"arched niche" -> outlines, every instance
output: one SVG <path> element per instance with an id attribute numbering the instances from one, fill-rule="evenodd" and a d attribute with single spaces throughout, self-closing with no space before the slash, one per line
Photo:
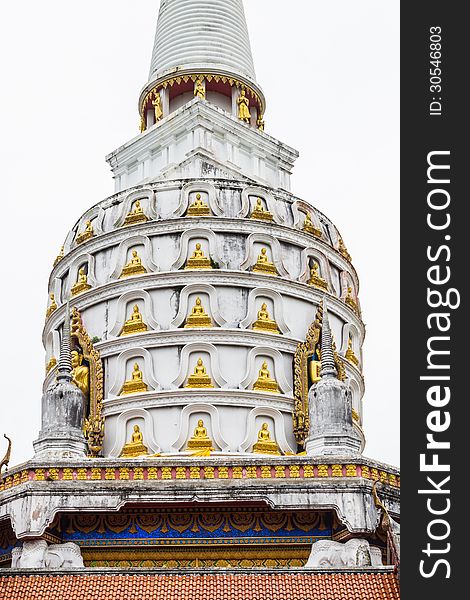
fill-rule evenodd
<path id="1" fill-rule="evenodd" d="M 247 270 L 255 265 L 257 261 L 262 247 L 268 248 L 271 254 L 268 258 L 275 266 L 279 275 L 283 277 L 290 278 L 290 275 L 284 266 L 282 259 L 282 251 L 280 243 L 277 239 L 270 235 L 259 233 L 254 233 L 249 235 L 246 241 L 246 250 L 244 262 L 240 266 L 240 270 Z"/>
<path id="2" fill-rule="evenodd" d="M 196 283 L 198 284 L 191 284 L 183 288 L 180 294 L 179 309 L 176 317 L 172 322 L 173 328 L 178 328 L 183 326 L 192 309 L 190 299 L 198 294 L 206 296 L 209 300 L 208 306 L 203 300 L 203 305 L 206 311 L 210 316 L 215 326 L 223 327 L 227 322 L 220 314 L 216 289 L 211 284 Z"/>
<path id="3" fill-rule="evenodd" d="M 351 294 L 352 298 L 357 305 L 360 312 L 360 304 L 357 292 L 356 286 L 350 273 L 346 271 L 341 271 L 340 275 L 341 289 L 341 297 L 343 301 L 345 300 L 348 295 L 348 289 L 351 288 Z"/>
<path id="4" fill-rule="evenodd" d="M 281 333 L 285 335 L 290 335 L 290 330 L 286 323 L 284 316 L 285 312 L 284 307 L 285 306 L 283 297 L 277 292 L 268 288 L 258 287 L 250 291 L 248 298 L 247 313 L 246 317 L 240 322 L 240 328 L 245 329 L 250 328 L 257 318 L 257 314 L 261 307 L 262 302 L 266 299 L 271 300 L 273 308 L 269 310 L 271 318 L 275 320 Z"/>
<path id="5" fill-rule="evenodd" d="M 103 234 L 103 223 L 105 215 L 105 211 L 101 206 L 96 206 L 83 215 L 78 223 L 76 228 L 74 228 L 74 242 L 77 236 L 78 235 L 83 232 L 86 226 L 86 221 L 91 221 L 93 226 L 94 236 L 98 236 Z"/>
<path id="6" fill-rule="evenodd" d="M 264 201 L 265 207 L 273 216 L 274 221 L 279 224 L 284 224 L 284 220 L 280 212 L 276 201 L 272 194 L 263 188 L 253 186 L 243 189 L 242 194 L 242 207 L 237 217 L 245 218 L 249 216 L 253 210 L 258 197 Z"/>
<path id="7" fill-rule="evenodd" d="M 312 262 L 315 261 L 319 266 L 319 276 L 325 279 L 328 285 L 328 289 L 331 289 L 331 276 L 329 262 L 324 254 L 318 250 L 313 248 L 305 248 L 301 254 L 301 273 L 299 279 L 302 282 L 306 283 L 310 278 L 310 271 Z"/>
<path id="8" fill-rule="evenodd" d="M 217 238 L 214 232 L 210 229 L 198 228 L 192 228 L 184 231 L 181 236 L 180 241 L 180 249 L 178 257 L 172 266 L 172 270 L 179 270 L 184 266 L 188 258 L 193 254 L 196 243 L 205 241 L 207 243 L 203 245 L 203 250 L 205 255 L 212 259 L 212 262 L 216 264 L 221 268 L 225 268 L 227 264 L 223 260 L 219 247 Z M 207 252 L 204 246 L 209 250 Z"/>
<path id="9" fill-rule="evenodd" d="M 186 405 L 181 412 L 180 417 L 180 427 L 178 437 L 172 445 L 172 449 L 175 453 L 181 451 L 193 435 L 190 422 L 190 417 L 193 416 L 197 419 L 200 415 L 204 419 L 205 414 L 209 416 L 209 421 L 205 420 L 204 425 L 208 431 L 208 435 L 220 451 L 225 452 L 230 452 L 230 447 L 223 437 L 221 432 L 219 411 L 216 407 L 205 403 L 195 403 L 197 404 Z"/>
<path id="10" fill-rule="evenodd" d="M 223 216 L 224 212 L 218 201 L 217 195 L 217 191 L 214 185 L 208 182 L 186 183 L 181 190 L 180 201 L 174 213 L 173 217 L 182 217 L 196 198 L 196 193 L 201 193 L 202 199 L 210 208 L 214 216 Z"/>
<path id="11" fill-rule="evenodd" d="M 154 374 L 153 361 L 151 354 L 145 348 L 132 348 L 122 352 L 117 358 L 115 370 L 116 375 L 113 383 L 109 391 L 108 397 L 118 397 L 125 381 L 130 380 L 134 363 L 137 362 L 143 374 L 143 381 L 148 387 L 148 392 L 157 391 L 162 388 L 155 378 Z"/>
<path id="12" fill-rule="evenodd" d="M 152 298 L 149 293 L 144 290 L 132 290 L 120 296 L 117 302 L 116 308 L 114 325 L 110 331 L 110 336 L 118 337 L 122 331 L 125 321 L 129 319 L 131 311 L 129 309 L 130 305 L 138 304 L 144 323 L 148 326 L 149 330 L 159 330 L 159 326 L 154 317 L 154 311 Z"/>
<path id="13" fill-rule="evenodd" d="M 323 233 L 320 220 L 319 220 L 317 212 L 310 204 L 302 200 L 298 200 L 293 203 L 292 208 L 294 222 L 293 224 L 296 229 L 303 230 L 305 219 L 307 214 L 309 214 L 311 218 L 313 226 L 317 229 Z"/>
<path id="14" fill-rule="evenodd" d="M 110 280 L 116 280 L 120 278 L 124 267 L 130 260 L 132 250 L 134 249 L 138 250 L 142 263 L 148 273 L 157 272 L 158 268 L 153 259 L 153 253 L 150 239 L 146 236 L 136 235 L 122 241 L 121 243 L 114 252 L 115 258 L 115 266 L 110 276 Z M 139 250 L 143 248 L 143 252 Z"/>
<path id="15" fill-rule="evenodd" d="M 269 421 L 274 425 L 274 429 L 270 427 L 271 437 L 275 440 L 283 454 L 294 454 L 294 450 L 292 449 L 287 441 L 285 433 L 285 421 L 281 412 L 275 408 L 269 407 L 256 407 L 250 411 L 247 417 L 247 421 L 245 438 L 239 447 L 239 451 L 243 453 L 251 453 L 253 446 L 257 441 L 259 431 L 264 420 Z"/>
<path id="16" fill-rule="evenodd" d="M 157 220 L 158 217 L 156 205 L 156 195 L 154 191 L 149 188 L 145 188 L 140 190 L 136 190 L 127 195 L 121 203 L 118 208 L 119 211 L 118 216 L 114 224 L 115 228 L 122 227 L 127 216 L 131 211 L 135 202 L 139 200 L 144 213 L 150 220 Z"/>
<path id="17" fill-rule="evenodd" d="M 362 351 L 361 346 L 361 334 L 359 328 L 353 323 L 345 323 L 343 327 L 342 338 L 341 344 L 340 353 L 344 355 L 348 349 L 349 337 L 351 337 L 352 343 L 352 348 L 360 363 L 361 361 L 361 355 Z"/>
<path id="18" fill-rule="evenodd" d="M 70 265 L 66 292 L 65 297 L 70 298 L 72 286 L 77 282 L 80 268 L 84 267 L 87 275 L 87 283 L 93 288 L 98 285 L 95 275 L 95 259 L 93 255 L 86 253 L 87 254 L 82 254 L 76 257 Z"/>
<path id="19" fill-rule="evenodd" d="M 263 361 L 267 359 L 271 377 L 276 380 L 281 392 L 286 395 L 292 395 L 292 387 L 286 377 L 283 362 L 283 356 L 278 350 L 267 347 L 257 347 L 250 350 L 247 356 L 247 365 L 245 377 L 240 384 L 240 389 L 251 389 L 258 378 L 260 369 Z"/>
<path id="20" fill-rule="evenodd" d="M 210 364 L 204 363 L 208 374 L 212 379 L 215 386 L 221 388 L 227 387 L 227 381 L 222 375 L 220 369 L 218 353 L 216 346 L 203 342 L 196 342 L 185 345 L 181 352 L 181 356 L 179 372 L 177 376 L 172 383 L 173 389 L 181 388 L 185 383 L 189 376 L 193 373 L 195 364 L 201 354 L 210 356 Z"/>
<path id="21" fill-rule="evenodd" d="M 60 351 L 60 335 L 58 330 L 54 329 L 49 331 L 45 339 L 45 342 L 46 366 L 52 358 L 59 359 Z"/>
<path id="22" fill-rule="evenodd" d="M 111 450 L 109 456 L 115 458 L 119 457 L 125 444 L 129 442 L 130 436 L 127 427 L 130 422 L 132 427 L 135 423 L 139 426 L 143 435 L 143 443 L 148 449 L 150 454 L 158 454 L 162 451 L 155 439 L 154 426 L 153 418 L 147 410 L 140 408 L 134 408 L 121 413 L 118 417 L 115 424 L 115 431 L 114 442 Z"/>

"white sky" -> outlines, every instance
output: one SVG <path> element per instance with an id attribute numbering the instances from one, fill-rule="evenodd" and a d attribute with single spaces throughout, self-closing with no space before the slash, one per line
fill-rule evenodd
<path id="1" fill-rule="evenodd" d="M 2 2 L 0 21 L 1 90 L 0 101 L 0 178 L 2 199 L 1 266 L 1 387 L 0 437 L 4 432 L 14 439 L 11 466 L 32 456 L 32 443 L 40 428 L 41 387 L 44 374 L 44 356 L 41 339 L 47 296 L 47 282 L 52 263 L 69 229 L 87 208 L 113 193 L 113 183 L 104 156 L 138 133 L 137 97 L 147 79 L 159 4 L 158 0 L 83 0 L 75 2 L 60 0 Z M 367 330 L 365 349 L 365 412 L 366 455 L 395 465 L 399 462 L 399 24 L 399 2 L 391 0 L 290 0 L 244 0 L 258 80 L 267 97 L 266 131 L 302 152 L 294 172 L 292 191 L 317 206 L 339 226 L 361 280 L 360 298 Z"/>

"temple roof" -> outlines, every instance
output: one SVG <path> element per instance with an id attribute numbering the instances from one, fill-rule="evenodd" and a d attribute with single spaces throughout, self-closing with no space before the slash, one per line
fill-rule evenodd
<path id="1" fill-rule="evenodd" d="M 160 9 L 150 71 L 150 82 L 156 79 L 168 71 L 216 69 L 232 75 L 242 75 L 255 82 L 255 74 L 248 32 L 242 0 L 161 0 Z"/>
<path id="2" fill-rule="evenodd" d="M 70 600 L 123 599 L 186 600 L 268 600 L 346 600 L 359 598 L 363 600 L 399 600 L 397 576 L 392 572 L 348 572 L 344 573 L 217 574 L 121 575 L 99 574 L 52 576 L 20 576 L 4 577 L 0 579 L 0 598 L 7 600 L 28 600 L 32 598 L 52 600 Z"/>

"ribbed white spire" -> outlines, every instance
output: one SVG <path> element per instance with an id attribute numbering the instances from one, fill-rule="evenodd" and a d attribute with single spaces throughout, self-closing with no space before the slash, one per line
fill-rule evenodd
<path id="1" fill-rule="evenodd" d="M 242 0 L 161 0 L 160 10 L 150 72 L 150 80 L 154 80 L 164 73 L 175 69 L 216 68 L 234 75 L 242 75 L 255 82 L 255 74 L 248 32 Z"/>

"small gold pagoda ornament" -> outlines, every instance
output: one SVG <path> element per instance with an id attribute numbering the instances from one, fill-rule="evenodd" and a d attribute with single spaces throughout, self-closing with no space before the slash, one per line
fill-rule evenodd
<path id="1" fill-rule="evenodd" d="M 352 363 L 357 366 L 359 365 L 359 361 L 354 352 L 353 347 L 353 342 L 351 336 L 349 336 L 348 343 L 348 347 L 345 354 L 345 358 Z"/>
<path id="2" fill-rule="evenodd" d="M 322 237 L 322 231 L 314 226 L 310 213 L 306 213 L 306 217 L 303 226 L 303 231 L 304 231 L 313 235 L 317 237 Z"/>
<path id="3" fill-rule="evenodd" d="M 277 455 L 281 454 L 278 446 L 275 440 L 272 440 L 269 429 L 267 423 L 263 423 L 261 429 L 258 433 L 258 438 L 256 442 L 253 447 L 253 453 L 260 454 Z"/>
<path id="4" fill-rule="evenodd" d="M 208 327 L 214 327 L 210 316 L 206 312 L 202 304 L 201 298 L 197 296 L 196 302 L 192 310 L 190 315 L 188 317 L 184 326 L 185 328 Z"/>
<path id="5" fill-rule="evenodd" d="M 145 215 L 139 199 L 133 205 L 130 212 L 127 215 L 122 226 L 124 227 L 146 222 L 150 219 Z"/>
<path id="6" fill-rule="evenodd" d="M 75 296 L 88 290 L 91 289 L 91 285 L 89 285 L 87 275 L 83 266 L 79 269 L 77 282 L 72 286 L 71 291 L 72 296 Z"/>
<path id="7" fill-rule="evenodd" d="M 268 365 L 266 361 L 264 361 L 261 368 L 259 372 L 259 376 L 252 389 L 256 391 L 261 391 L 273 393 L 279 393 L 280 391 L 277 382 L 272 378 L 268 369 Z"/>
<path id="8" fill-rule="evenodd" d="M 204 423 L 202 419 L 199 419 L 197 427 L 195 429 L 193 437 L 188 441 L 187 450 L 203 450 L 214 451 L 213 442 L 209 437 L 207 433 L 207 429 L 204 427 Z"/>
<path id="9" fill-rule="evenodd" d="M 194 388 L 198 389 L 205 388 L 215 388 L 210 377 L 207 373 L 206 367 L 204 365 L 202 358 L 199 358 L 196 365 L 194 369 L 194 373 L 188 377 L 188 381 L 185 387 L 188 388 Z"/>
<path id="10" fill-rule="evenodd" d="M 64 246 L 61 246 L 59 254 L 54 261 L 53 266 L 54 268 L 64 257 Z"/>
<path id="11" fill-rule="evenodd" d="M 144 392 L 148 392 L 148 386 L 144 383 L 142 371 L 140 369 L 138 363 L 135 363 L 132 374 L 131 380 L 125 381 L 119 395 L 121 396 Z"/>
<path id="12" fill-rule="evenodd" d="M 160 93 L 159 92 L 155 92 L 154 100 L 152 102 L 153 108 L 154 106 L 155 122 L 158 123 L 163 117 L 163 110 Z"/>
<path id="13" fill-rule="evenodd" d="M 79 245 L 87 241 L 93 237 L 94 237 L 94 232 L 92 223 L 89 219 L 85 223 L 85 227 L 84 231 L 78 234 L 76 238 L 76 244 Z"/>
<path id="14" fill-rule="evenodd" d="M 148 448 L 144 444 L 143 435 L 138 425 L 134 425 L 134 430 L 131 437 L 131 442 L 125 444 L 120 454 L 120 458 L 136 458 L 142 456 L 148 455 Z"/>
<path id="15" fill-rule="evenodd" d="M 258 311 L 257 320 L 253 323 L 252 328 L 253 330 L 264 331 L 277 334 L 281 333 L 275 320 L 271 319 L 268 311 L 267 304 L 263 303 L 259 312 Z"/>
<path id="16" fill-rule="evenodd" d="M 340 253 L 348 262 L 352 262 L 352 258 L 347 249 L 342 238 L 340 237 L 339 236 L 338 245 L 338 250 Z"/>
<path id="17" fill-rule="evenodd" d="M 194 96 L 200 99 L 204 100 L 206 97 L 206 92 L 204 84 L 202 79 L 198 78 L 195 82 L 194 89 Z"/>
<path id="18" fill-rule="evenodd" d="M 359 308 L 357 303 L 354 299 L 352 295 L 352 288 L 348 286 L 348 290 L 347 295 L 344 301 L 354 312 L 359 315 Z"/>
<path id="19" fill-rule="evenodd" d="M 120 333 L 120 336 L 130 335 L 147 331 L 148 329 L 147 325 L 143 321 L 142 315 L 139 310 L 139 305 L 134 305 L 132 313 L 128 320 L 126 320 L 122 329 Z"/>
<path id="20" fill-rule="evenodd" d="M 137 250 L 134 249 L 132 252 L 132 257 L 128 264 L 125 265 L 122 271 L 120 278 L 124 278 L 132 276 L 136 276 L 141 275 L 147 273 L 147 269 L 143 266 L 142 261 L 138 254 Z"/>
<path id="21" fill-rule="evenodd" d="M 187 212 L 187 216 L 197 216 L 195 217 L 203 216 L 207 216 L 211 215 L 211 211 L 209 206 L 203 201 L 200 193 L 197 193 L 194 201 L 189 207 Z"/>
<path id="22" fill-rule="evenodd" d="M 206 257 L 202 249 L 201 243 L 197 242 L 195 248 L 194 253 L 187 261 L 185 268 L 185 270 L 194 270 L 211 269 L 213 268 L 211 263 L 210 258 Z"/>
<path id="23" fill-rule="evenodd" d="M 276 268 L 273 263 L 269 261 L 267 254 L 267 248 L 262 248 L 256 264 L 252 268 L 253 272 L 256 272 L 264 274 L 273 275 L 275 276 L 278 275 Z"/>
<path id="24" fill-rule="evenodd" d="M 242 89 L 239 96 L 237 100 L 238 110 L 238 118 L 247 124 L 251 124 L 251 115 L 249 107 L 250 103 L 249 99 L 246 95 L 245 89 Z"/>
<path id="25" fill-rule="evenodd" d="M 263 201 L 261 198 L 257 198 L 255 206 L 250 216 L 251 219 L 261 220 L 270 222 L 273 221 L 273 216 L 271 212 L 264 208 Z"/>
<path id="26" fill-rule="evenodd" d="M 310 278 L 307 283 L 309 285 L 328 291 L 328 286 L 327 281 L 320 277 L 319 272 L 319 267 L 318 263 L 314 262 L 310 271 Z"/>
<path id="27" fill-rule="evenodd" d="M 57 364 L 57 359 L 54 357 L 52 357 L 48 362 L 46 366 L 46 374 L 48 374 Z"/>
<path id="28" fill-rule="evenodd" d="M 58 306 L 55 300 L 55 296 L 53 292 L 50 295 L 50 304 L 46 312 L 46 319 L 47 319 L 57 310 Z"/>

